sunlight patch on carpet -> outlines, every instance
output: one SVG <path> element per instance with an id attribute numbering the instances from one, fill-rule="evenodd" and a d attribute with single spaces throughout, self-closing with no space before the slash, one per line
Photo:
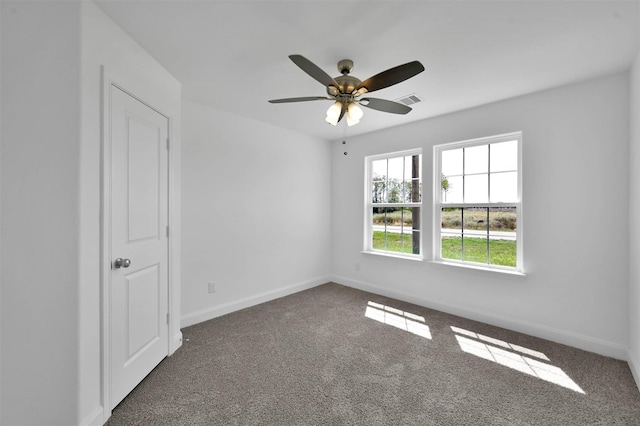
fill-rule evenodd
<path id="1" fill-rule="evenodd" d="M 377 321 L 409 332 L 425 338 L 431 340 L 432 336 L 428 325 L 426 325 L 424 317 L 381 304 L 369 301 L 365 313 L 365 317 L 372 319 Z"/>
<path id="2" fill-rule="evenodd" d="M 527 348 L 517 345 L 511 344 L 507 342 L 487 336 L 463 329 L 457 327 L 451 326 L 451 328 L 455 333 L 468 336 L 478 340 L 484 341 L 492 344 L 496 346 L 500 346 L 509 349 L 531 356 L 542 359 L 546 361 L 550 361 L 548 357 L 543 353 Z"/>
<path id="3" fill-rule="evenodd" d="M 585 393 L 561 368 L 539 360 L 549 361 L 548 357 L 541 352 L 526 348 L 456 327 L 451 326 L 460 347 L 465 352 L 541 379 L 580 393 Z M 530 358 L 530 356 L 535 357 L 539 359 Z"/>

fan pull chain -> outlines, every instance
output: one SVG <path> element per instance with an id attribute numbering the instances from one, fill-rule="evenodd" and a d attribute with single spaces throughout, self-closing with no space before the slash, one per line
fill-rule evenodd
<path id="1" fill-rule="evenodd" d="M 342 145 L 343 145 L 345 150 L 343 153 L 345 156 L 349 154 L 348 153 L 346 149 L 346 135 L 348 128 L 348 127 L 344 122 L 342 127 L 343 129 L 343 136 Z"/>

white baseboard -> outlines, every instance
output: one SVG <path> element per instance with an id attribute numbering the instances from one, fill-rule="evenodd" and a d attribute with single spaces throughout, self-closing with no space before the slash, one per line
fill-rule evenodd
<path id="1" fill-rule="evenodd" d="M 637 354 L 633 353 L 632 351 L 628 351 L 628 356 L 627 356 L 629 367 L 631 371 L 637 386 L 640 392 L 640 359 Z"/>
<path id="2" fill-rule="evenodd" d="M 202 310 L 187 314 L 182 316 L 181 321 L 181 327 L 186 327 L 243 309 L 305 290 L 324 284 L 330 281 L 329 277 L 324 276 L 287 286 L 282 287 L 259 294 Z"/>
<path id="3" fill-rule="evenodd" d="M 615 343 L 547 326 L 468 309 L 439 303 L 416 297 L 410 294 L 360 281 L 340 276 L 332 276 L 331 280 L 336 283 L 365 291 L 400 300 L 451 314 L 515 331 L 577 348 L 621 360 L 629 360 L 629 354 L 626 347 Z"/>
<path id="4" fill-rule="evenodd" d="M 103 410 L 102 406 L 98 407 L 83 420 L 80 424 L 82 426 L 100 426 L 104 424 L 106 420 L 103 417 Z"/>

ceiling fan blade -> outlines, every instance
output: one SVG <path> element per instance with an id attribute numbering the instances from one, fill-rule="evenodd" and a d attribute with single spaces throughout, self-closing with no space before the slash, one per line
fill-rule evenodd
<path id="1" fill-rule="evenodd" d="M 372 98 L 365 98 L 360 100 L 362 102 L 359 104 L 368 108 L 385 112 L 399 114 L 406 114 L 413 109 L 401 103 L 382 99 Z"/>
<path id="2" fill-rule="evenodd" d="M 336 81 L 330 76 L 316 65 L 304 57 L 300 55 L 295 54 L 293 55 L 289 55 L 289 58 L 299 67 L 309 75 L 316 80 L 325 86 L 330 86 L 339 87 Z"/>
<path id="3" fill-rule="evenodd" d="M 364 88 L 367 90 L 362 92 L 370 92 L 382 89 L 401 82 L 410 78 L 425 70 L 424 66 L 418 61 L 413 61 L 387 70 L 373 76 L 359 84 L 357 90 Z"/>
<path id="4" fill-rule="evenodd" d="M 301 102 L 307 101 L 324 100 L 333 100 L 333 99 L 325 97 L 320 97 L 317 96 L 313 97 L 307 97 L 287 98 L 270 100 L 267 102 L 272 103 L 280 103 Z"/>

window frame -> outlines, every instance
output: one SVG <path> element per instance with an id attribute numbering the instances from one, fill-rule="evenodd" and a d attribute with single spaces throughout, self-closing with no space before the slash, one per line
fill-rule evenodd
<path id="1" fill-rule="evenodd" d="M 433 262 L 482 270 L 486 270 L 524 275 L 523 237 L 522 168 L 522 131 L 504 134 L 436 145 L 433 148 L 433 245 L 432 249 L 433 257 Z M 452 150 L 507 142 L 517 140 L 517 199 L 512 202 L 501 202 L 445 203 L 442 199 L 441 179 L 442 173 L 442 152 Z M 445 258 L 442 257 L 442 235 L 441 231 L 442 221 L 442 208 L 472 208 L 475 207 L 487 208 L 498 207 L 516 207 L 516 267 Z"/>
<path id="2" fill-rule="evenodd" d="M 373 155 L 365 157 L 365 195 L 364 231 L 363 246 L 363 253 L 385 256 L 385 257 L 398 258 L 423 261 L 424 256 L 424 241 L 423 237 L 424 231 L 423 220 L 424 212 L 423 173 L 424 167 L 423 160 L 424 160 L 422 147 L 413 149 Z M 388 203 L 377 203 L 374 205 L 372 198 L 372 181 L 373 183 L 372 162 L 385 159 L 388 160 L 401 157 L 413 156 L 420 155 L 419 179 L 420 191 L 420 202 Z M 419 238 L 420 254 L 415 254 L 389 250 L 373 249 L 373 225 L 372 223 L 374 207 L 385 207 L 420 208 L 420 219 Z"/>

